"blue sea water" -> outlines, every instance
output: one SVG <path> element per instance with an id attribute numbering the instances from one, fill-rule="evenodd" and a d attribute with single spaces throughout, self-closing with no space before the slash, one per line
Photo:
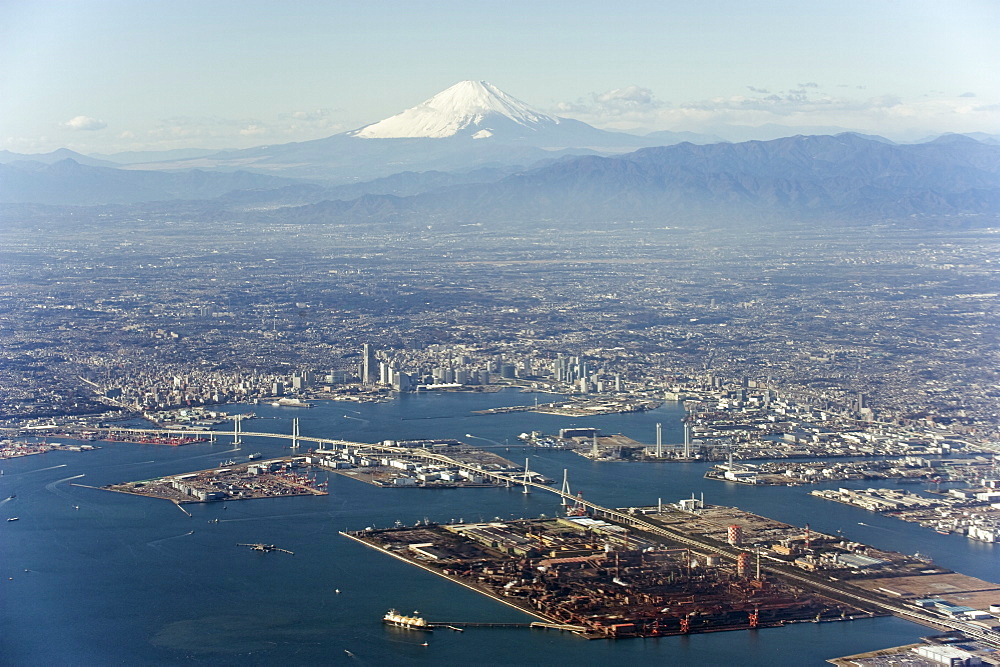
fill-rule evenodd
<path id="1" fill-rule="evenodd" d="M 483 628 L 425 634 L 384 627 L 380 620 L 386 609 L 417 610 L 430 620 L 527 622 L 525 614 L 434 575 L 378 553 L 339 535 L 337 531 L 463 518 L 467 521 L 553 514 L 559 509 L 555 495 L 504 489 L 382 489 L 330 474 L 329 495 L 190 505 L 191 518 L 170 503 L 87 488 L 208 468 L 259 451 L 267 457 L 290 453 L 286 441 L 247 437 L 238 450 L 224 433 L 216 442 L 177 447 L 106 442 L 95 452 L 58 452 L 0 462 L 0 499 L 0 527 L 0 663 L 7 665 L 360 663 L 529 665 L 596 664 L 819 665 L 831 657 L 915 641 L 929 629 L 893 618 L 652 639 L 589 641 L 554 631 Z M 673 403 L 648 413 L 572 418 L 527 413 L 475 416 L 472 410 L 534 401 L 533 394 L 504 392 L 496 394 L 425 394 L 374 404 L 320 402 L 311 410 L 265 406 L 229 406 L 231 412 L 255 411 L 260 418 L 242 423 L 244 430 L 291 433 L 291 418 L 298 417 L 302 434 L 367 442 L 412 438 L 457 438 L 490 447 L 559 481 L 566 468 L 573 489 L 606 506 L 652 505 L 704 492 L 707 502 L 735 506 L 795 524 L 910 553 L 918 551 L 955 570 L 992 580 L 996 578 L 998 549 L 808 496 L 809 487 L 750 487 L 702 480 L 706 464 L 595 463 L 566 451 L 525 449 L 515 436 L 526 430 L 553 432 L 570 425 L 590 425 L 652 443 L 658 421 L 668 442 L 680 442 L 682 409 Z M 295 552 L 261 554 L 236 544 L 267 542 Z"/>

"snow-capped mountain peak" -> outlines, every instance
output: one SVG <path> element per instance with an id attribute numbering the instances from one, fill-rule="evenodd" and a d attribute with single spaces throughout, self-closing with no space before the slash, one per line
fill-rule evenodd
<path id="1" fill-rule="evenodd" d="M 419 105 L 393 116 L 350 133 L 353 137 L 366 138 L 442 138 L 453 136 L 465 130 L 474 138 L 485 138 L 493 135 L 496 130 L 495 125 L 514 123 L 527 129 L 547 125 L 557 125 L 561 120 L 545 114 L 514 98 L 487 82 L 470 80 L 457 83 Z"/>

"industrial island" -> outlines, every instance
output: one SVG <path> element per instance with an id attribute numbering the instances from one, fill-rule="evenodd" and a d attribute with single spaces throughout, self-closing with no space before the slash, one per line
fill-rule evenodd
<path id="1" fill-rule="evenodd" d="M 693 498 L 668 505 L 600 511 L 567 500 L 566 517 L 474 523 L 455 523 L 341 533 L 352 539 L 528 613 L 541 621 L 530 625 L 564 629 L 590 639 L 660 636 L 779 626 L 797 622 L 824 622 L 893 614 L 935 627 L 953 630 L 957 624 L 978 638 L 990 635 L 999 622 L 992 614 L 979 610 L 1000 593 L 1000 585 L 949 572 L 922 559 L 799 528 L 729 507 L 711 506 Z"/>
<path id="2" fill-rule="evenodd" d="M 239 462 L 232 459 L 221 461 L 217 467 L 152 479 L 108 485 L 102 488 L 106 490 L 166 499 L 178 504 L 308 495 L 326 495 L 328 482 L 317 479 L 309 470 L 321 469 L 381 487 L 398 488 L 447 488 L 505 485 L 500 479 L 511 475 L 540 484 L 552 481 L 538 473 L 529 471 L 498 455 L 455 440 L 413 440 L 409 441 L 386 441 L 380 444 L 338 442 L 338 447 L 265 460 L 257 452 Z"/>

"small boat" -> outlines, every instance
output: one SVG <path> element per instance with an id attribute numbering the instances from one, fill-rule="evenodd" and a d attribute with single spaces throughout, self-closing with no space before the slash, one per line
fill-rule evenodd
<path id="1" fill-rule="evenodd" d="M 19 517 L 10 517 L 6 520 L 9 522 L 15 521 L 19 520 Z"/>

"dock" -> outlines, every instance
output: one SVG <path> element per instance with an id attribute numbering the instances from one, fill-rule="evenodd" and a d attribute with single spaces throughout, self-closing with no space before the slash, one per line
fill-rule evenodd
<path id="1" fill-rule="evenodd" d="M 525 623 L 509 622 L 479 622 L 450 621 L 446 622 L 429 622 L 428 625 L 435 628 L 446 628 L 460 633 L 466 628 L 522 628 L 555 630 L 579 633 L 587 633 L 587 628 L 580 625 L 537 621 Z"/>

